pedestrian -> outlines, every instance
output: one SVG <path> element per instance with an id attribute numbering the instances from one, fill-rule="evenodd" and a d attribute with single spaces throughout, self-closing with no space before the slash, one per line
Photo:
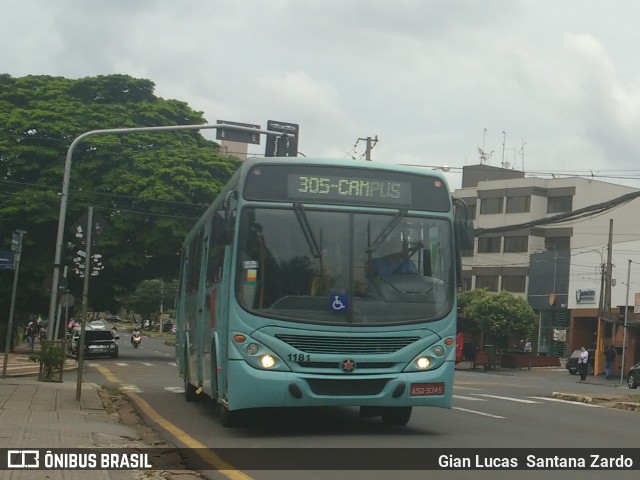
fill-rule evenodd
<path id="1" fill-rule="evenodd" d="M 37 333 L 37 328 L 33 321 L 27 325 L 27 329 L 26 330 L 25 335 L 29 344 L 30 350 L 31 351 L 35 350 L 34 349 L 35 338 Z"/>
<path id="2" fill-rule="evenodd" d="M 532 344 L 530 340 L 528 339 L 526 339 L 526 341 L 524 345 L 523 350 L 526 353 L 532 353 Z"/>
<path id="3" fill-rule="evenodd" d="M 580 374 L 580 378 L 579 382 L 582 383 L 586 382 L 586 377 L 588 373 L 588 369 L 589 353 L 583 345 L 580 350 L 580 354 L 578 360 L 578 369 Z"/>
<path id="4" fill-rule="evenodd" d="M 617 354 L 615 347 L 611 344 L 604 350 L 605 360 L 605 375 L 606 379 L 611 379 L 613 367 Z"/>

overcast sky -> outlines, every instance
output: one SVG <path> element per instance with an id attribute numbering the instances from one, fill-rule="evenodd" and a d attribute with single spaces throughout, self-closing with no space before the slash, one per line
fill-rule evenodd
<path id="1" fill-rule="evenodd" d="M 486 164 L 533 172 L 586 174 L 640 188 L 640 55 L 640 2 L 633 0 L 610 2 L 591 0 L 71 0 L 1 0 L 0 71 L 14 77 L 42 74 L 73 78 L 120 73 L 154 81 L 157 96 L 185 101 L 212 123 L 221 119 L 265 126 L 268 119 L 300 124 L 299 151 L 308 156 L 363 157 L 366 143 L 358 138 L 379 137 L 372 153 L 372 161 L 453 167 L 447 176 L 453 188 L 460 187 L 460 167 L 480 163 L 478 147 L 492 154 Z M 264 153 L 263 145 L 250 147 L 250 153 Z"/>

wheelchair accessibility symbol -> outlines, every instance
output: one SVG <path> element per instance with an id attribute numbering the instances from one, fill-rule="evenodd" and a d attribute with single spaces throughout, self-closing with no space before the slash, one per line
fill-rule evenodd
<path id="1" fill-rule="evenodd" d="M 333 293 L 329 295 L 330 303 L 330 309 L 335 312 L 346 312 L 348 309 L 348 296 L 345 294 L 337 294 Z"/>

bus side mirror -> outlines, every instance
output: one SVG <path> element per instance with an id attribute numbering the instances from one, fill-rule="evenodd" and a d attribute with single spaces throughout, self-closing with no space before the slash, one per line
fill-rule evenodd
<path id="1" fill-rule="evenodd" d="M 465 219 L 463 220 L 454 220 L 454 229 L 456 237 L 456 242 L 460 250 L 472 250 L 474 247 L 474 238 L 475 236 L 473 222 L 472 220 Z"/>
<path id="2" fill-rule="evenodd" d="M 212 231 L 213 243 L 220 245 L 227 245 L 231 243 L 233 228 L 229 223 L 226 217 L 225 212 L 221 211 L 217 211 L 214 215 L 212 226 Z"/>
<path id="3" fill-rule="evenodd" d="M 455 206 L 455 212 L 454 229 L 456 244 L 459 251 L 464 250 L 472 250 L 474 247 L 474 241 L 475 233 L 470 208 L 462 199 L 453 198 L 453 202 Z"/>
<path id="4" fill-rule="evenodd" d="M 213 242 L 217 244 L 228 245 L 230 244 L 233 238 L 235 223 L 236 210 L 238 201 L 237 198 L 237 191 L 233 190 L 227 193 L 227 195 L 221 207 L 214 215 L 212 228 Z"/>

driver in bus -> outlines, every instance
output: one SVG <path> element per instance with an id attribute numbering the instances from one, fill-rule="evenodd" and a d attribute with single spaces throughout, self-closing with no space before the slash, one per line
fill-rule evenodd
<path id="1" fill-rule="evenodd" d="M 391 234 L 385 241 L 385 242 L 379 249 L 382 253 L 386 252 L 390 252 L 385 255 L 372 260 L 373 277 L 381 277 L 404 273 L 417 274 L 418 270 L 416 265 L 410 258 L 410 253 L 407 243 L 398 235 Z"/>

